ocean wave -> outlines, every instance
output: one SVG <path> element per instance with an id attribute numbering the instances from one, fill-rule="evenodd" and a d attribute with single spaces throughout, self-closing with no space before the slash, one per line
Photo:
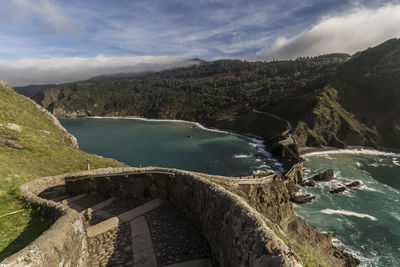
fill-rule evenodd
<path id="1" fill-rule="evenodd" d="M 307 153 L 301 156 L 304 157 L 319 156 L 323 155 L 334 154 L 355 154 L 374 155 L 385 156 L 400 157 L 400 154 L 392 152 L 387 152 L 378 150 L 368 149 L 336 149 L 338 150 L 320 151 Z"/>
<path id="2" fill-rule="evenodd" d="M 390 215 L 396 219 L 398 221 L 400 221 L 400 214 L 395 212 L 390 212 Z"/>
<path id="3" fill-rule="evenodd" d="M 327 214 L 340 214 L 344 215 L 353 216 L 361 218 L 367 218 L 373 221 L 377 221 L 378 220 L 374 217 L 370 215 L 366 214 L 358 213 L 350 211 L 342 210 L 324 209 L 320 212 Z"/>
<path id="4" fill-rule="evenodd" d="M 392 158 L 393 165 L 394 164 L 398 166 L 400 166 L 400 164 L 398 160 L 398 158 Z"/>
<path id="5" fill-rule="evenodd" d="M 234 158 L 249 158 L 253 156 L 252 154 L 247 155 L 243 154 L 236 154 L 238 155 L 233 155 Z"/>
<path id="6" fill-rule="evenodd" d="M 345 245 L 343 242 L 336 237 L 333 237 L 332 240 L 332 244 L 336 247 L 342 249 L 343 251 L 348 253 L 354 257 L 360 260 L 360 267 L 375 266 L 376 266 L 376 264 L 372 264 L 374 263 L 378 262 L 377 261 L 376 257 L 369 258 L 364 255 L 363 254 L 362 252 L 358 250 Z M 362 245 L 363 249 L 365 248 Z"/>
<path id="7" fill-rule="evenodd" d="M 357 189 L 361 190 L 373 192 L 378 192 L 382 193 L 383 192 L 379 190 L 368 186 L 366 184 L 362 183 L 362 185 Z"/>

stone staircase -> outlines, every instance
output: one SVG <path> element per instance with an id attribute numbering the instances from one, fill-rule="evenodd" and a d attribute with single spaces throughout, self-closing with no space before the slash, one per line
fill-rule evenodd
<path id="1" fill-rule="evenodd" d="M 90 266 L 131 266 L 150 267 L 157 266 L 180 267 L 191 267 L 212 266 L 210 251 L 208 244 L 199 232 L 181 212 L 171 203 L 158 199 L 143 203 L 129 199 L 121 199 L 114 197 L 103 199 L 98 196 L 83 194 L 70 197 L 66 194 L 65 187 L 56 187 L 51 190 L 43 192 L 40 196 L 66 205 L 82 214 L 86 220 L 86 230 L 88 238 L 88 247 L 90 258 Z"/>

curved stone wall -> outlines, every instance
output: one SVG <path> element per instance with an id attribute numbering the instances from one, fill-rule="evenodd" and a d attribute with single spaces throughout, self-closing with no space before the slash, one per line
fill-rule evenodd
<path id="1" fill-rule="evenodd" d="M 199 174 L 173 169 L 151 168 L 138 169 L 132 168 L 100 169 L 96 174 L 86 175 L 77 174 L 66 177 L 67 191 L 75 195 L 84 193 L 99 194 L 107 197 L 112 196 L 121 196 L 146 201 L 157 198 L 168 200 L 176 205 L 198 228 L 209 243 L 214 259 L 222 266 L 298 266 L 297 257 L 275 234 L 266 224 L 267 220 L 251 207 L 240 197 L 209 181 L 204 174 Z"/>
<path id="2" fill-rule="evenodd" d="M 53 223 L 50 228 L 29 245 L 19 252 L 7 258 L 0 263 L 0 267 L 12 266 L 86 266 L 88 256 L 87 247 L 87 239 L 83 223 L 83 217 L 77 212 L 61 204 L 38 197 L 39 194 L 48 188 L 65 184 L 64 175 L 48 177 L 35 180 L 25 184 L 20 187 L 24 200 L 30 203 L 33 207 L 40 208 L 43 212 Z"/>
<path id="3" fill-rule="evenodd" d="M 301 266 L 296 255 L 283 243 L 267 225 L 270 222 L 251 207 L 240 197 L 209 181 L 206 175 L 172 169 L 152 168 L 110 168 L 86 172 L 77 173 L 39 179 L 23 185 L 21 189 L 24 198 L 33 205 L 42 208 L 48 216 L 55 219 L 55 223 L 42 235 L 23 250 L 4 260 L 0 266 L 53 266 L 57 265 L 86 266 L 88 257 L 87 246 L 87 238 L 83 225 L 83 218 L 75 211 L 55 202 L 42 199 L 36 195 L 49 188 L 65 183 L 68 192 L 73 195 L 84 193 L 97 194 L 107 197 L 112 196 L 126 197 L 146 201 L 157 198 L 163 199 L 173 203 L 195 224 L 209 243 L 214 260 L 221 266 Z"/>

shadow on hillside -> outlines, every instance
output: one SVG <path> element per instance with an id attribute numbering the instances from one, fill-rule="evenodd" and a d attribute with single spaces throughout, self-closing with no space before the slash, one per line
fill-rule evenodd
<path id="1" fill-rule="evenodd" d="M 38 237 L 46 230 L 49 228 L 49 224 L 46 218 L 37 211 L 32 211 L 30 215 L 30 220 L 28 224 L 20 235 L 6 247 L 0 252 L 0 261 L 1 261 L 15 253 L 19 251 L 28 245 Z"/>

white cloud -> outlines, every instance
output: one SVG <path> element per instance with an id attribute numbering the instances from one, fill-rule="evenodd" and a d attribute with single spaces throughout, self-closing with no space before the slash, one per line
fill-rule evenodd
<path id="1" fill-rule="evenodd" d="M 75 36 L 79 36 L 81 29 L 70 19 L 64 14 L 64 10 L 57 4 L 49 0 L 12 0 L 12 2 L 16 8 L 16 16 L 19 21 L 25 21 L 29 19 L 36 19 L 45 23 L 49 25 L 53 28 L 58 32 L 63 33 L 67 32 Z"/>
<path id="2" fill-rule="evenodd" d="M 100 56 L 90 58 L 77 57 L 69 58 L 30 59 L 0 61 L 0 76 L 9 83 L 14 86 L 23 86 L 29 84 L 62 83 L 87 79 L 99 75 L 118 73 L 130 73 L 148 71 L 157 71 L 174 67 L 180 67 L 193 65 L 197 63 L 189 59 L 174 57 L 161 56 L 157 57 L 149 56 L 142 56 L 134 57 L 130 56 L 112 57 Z"/>
<path id="3" fill-rule="evenodd" d="M 269 60 L 278 59 L 293 59 L 300 56 L 313 56 L 335 52 L 354 53 L 372 46 L 375 46 L 391 38 L 400 37 L 400 5 L 389 5 L 376 9 L 358 8 L 344 15 L 324 18 L 318 23 L 307 30 L 291 38 L 281 37 L 277 38 L 272 47 L 263 49 L 257 54 L 257 58 L 265 58 Z"/>

